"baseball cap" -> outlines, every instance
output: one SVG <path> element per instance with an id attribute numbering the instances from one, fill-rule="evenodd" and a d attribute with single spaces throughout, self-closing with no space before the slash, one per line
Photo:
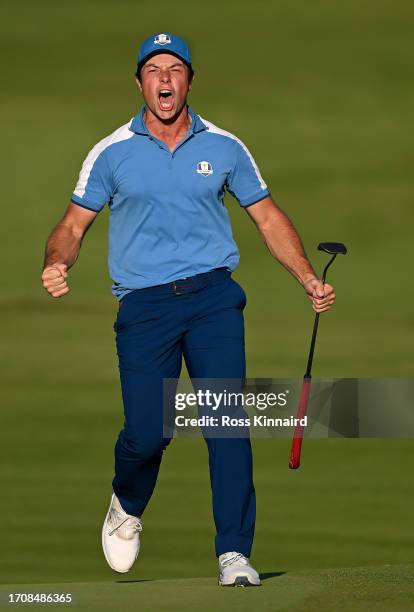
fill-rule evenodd
<path id="1" fill-rule="evenodd" d="M 162 53 L 169 53 L 178 57 L 192 69 L 192 62 L 189 48 L 186 42 L 181 38 L 173 34 L 164 32 L 153 35 L 145 40 L 140 47 L 137 62 L 138 66 L 137 71 L 139 72 L 144 64 L 150 57 Z"/>

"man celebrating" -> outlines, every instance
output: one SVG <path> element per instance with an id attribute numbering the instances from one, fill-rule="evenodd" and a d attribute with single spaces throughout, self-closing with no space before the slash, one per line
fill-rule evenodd
<path id="1" fill-rule="evenodd" d="M 319 281 L 305 255 L 299 236 L 285 214 L 275 204 L 250 152 L 239 139 L 198 116 L 186 103 L 194 79 L 190 52 L 184 40 L 172 34 L 160 33 L 145 40 L 139 51 L 136 81 L 146 103 L 133 119 L 94 146 L 85 160 L 67 211 L 48 238 L 42 284 L 55 299 L 68 293 L 68 269 L 75 263 L 86 231 L 106 202 L 109 207 L 109 268 L 119 306 L 115 327 L 125 421 L 115 447 L 115 472 L 112 497 L 102 530 L 103 552 L 112 570 L 127 573 L 137 558 L 140 546 L 141 518 L 154 489 L 163 452 L 170 440 L 163 435 L 163 378 L 179 378 L 183 356 L 191 378 L 245 379 L 245 363 L 243 310 L 247 299 L 242 289 L 230 276 L 240 260 L 224 201 L 225 192 L 229 190 L 254 221 L 272 255 L 299 280 L 317 313 L 329 310 L 336 298 L 332 287 Z M 219 585 L 260 585 L 259 575 L 249 562 L 255 523 L 255 492 L 252 477 L 252 458 L 249 438 L 207 438 L 216 536 L 215 544 L 219 565 Z"/>

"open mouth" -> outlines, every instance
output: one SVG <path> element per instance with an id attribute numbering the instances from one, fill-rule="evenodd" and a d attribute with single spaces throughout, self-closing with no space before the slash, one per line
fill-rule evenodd
<path id="1" fill-rule="evenodd" d="M 162 89 L 159 93 L 158 98 L 158 102 L 161 109 L 165 111 L 169 111 L 172 110 L 174 102 L 174 96 L 172 91 L 167 89 Z"/>

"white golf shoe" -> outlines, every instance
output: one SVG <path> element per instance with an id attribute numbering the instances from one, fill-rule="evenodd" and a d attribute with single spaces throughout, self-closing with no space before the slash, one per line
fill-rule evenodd
<path id="1" fill-rule="evenodd" d="M 142 529 L 142 522 L 138 517 L 127 514 L 123 509 L 117 497 L 113 494 L 111 500 L 110 506 L 103 525 L 102 532 L 102 544 L 105 557 L 108 564 L 112 569 L 120 573 L 124 573 L 128 572 L 134 563 L 138 555 L 140 547 L 140 533 Z"/>
<path id="2" fill-rule="evenodd" d="M 250 564 L 249 559 L 242 554 L 237 552 L 228 552 L 219 556 L 219 585 L 224 586 L 238 586 L 242 587 L 249 586 L 260 586 L 261 584 L 260 578 L 258 573 Z"/>

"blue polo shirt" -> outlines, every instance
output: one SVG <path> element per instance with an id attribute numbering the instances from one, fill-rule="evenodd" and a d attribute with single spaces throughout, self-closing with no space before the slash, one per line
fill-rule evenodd
<path id="1" fill-rule="evenodd" d="M 239 261 L 239 252 L 232 233 L 229 215 L 224 203 L 224 195 L 227 189 L 244 208 L 262 199 L 270 194 L 250 153 L 243 143 L 233 135 L 203 119 L 188 108 L 192 121 L 189 131 L 172 152 L 148 131 L 143 119 L 145 109 L 144 105 L 139 114 L 129 122 L 95 145 L 84 161 L 71 201 L 98 213 L 107 202 L 110 210 L 109 225 L 109 270 L 113 283 L 112 292 L 119 299 L 132 290 L 166 283 L 221 267 L 234 271 Z"/>

